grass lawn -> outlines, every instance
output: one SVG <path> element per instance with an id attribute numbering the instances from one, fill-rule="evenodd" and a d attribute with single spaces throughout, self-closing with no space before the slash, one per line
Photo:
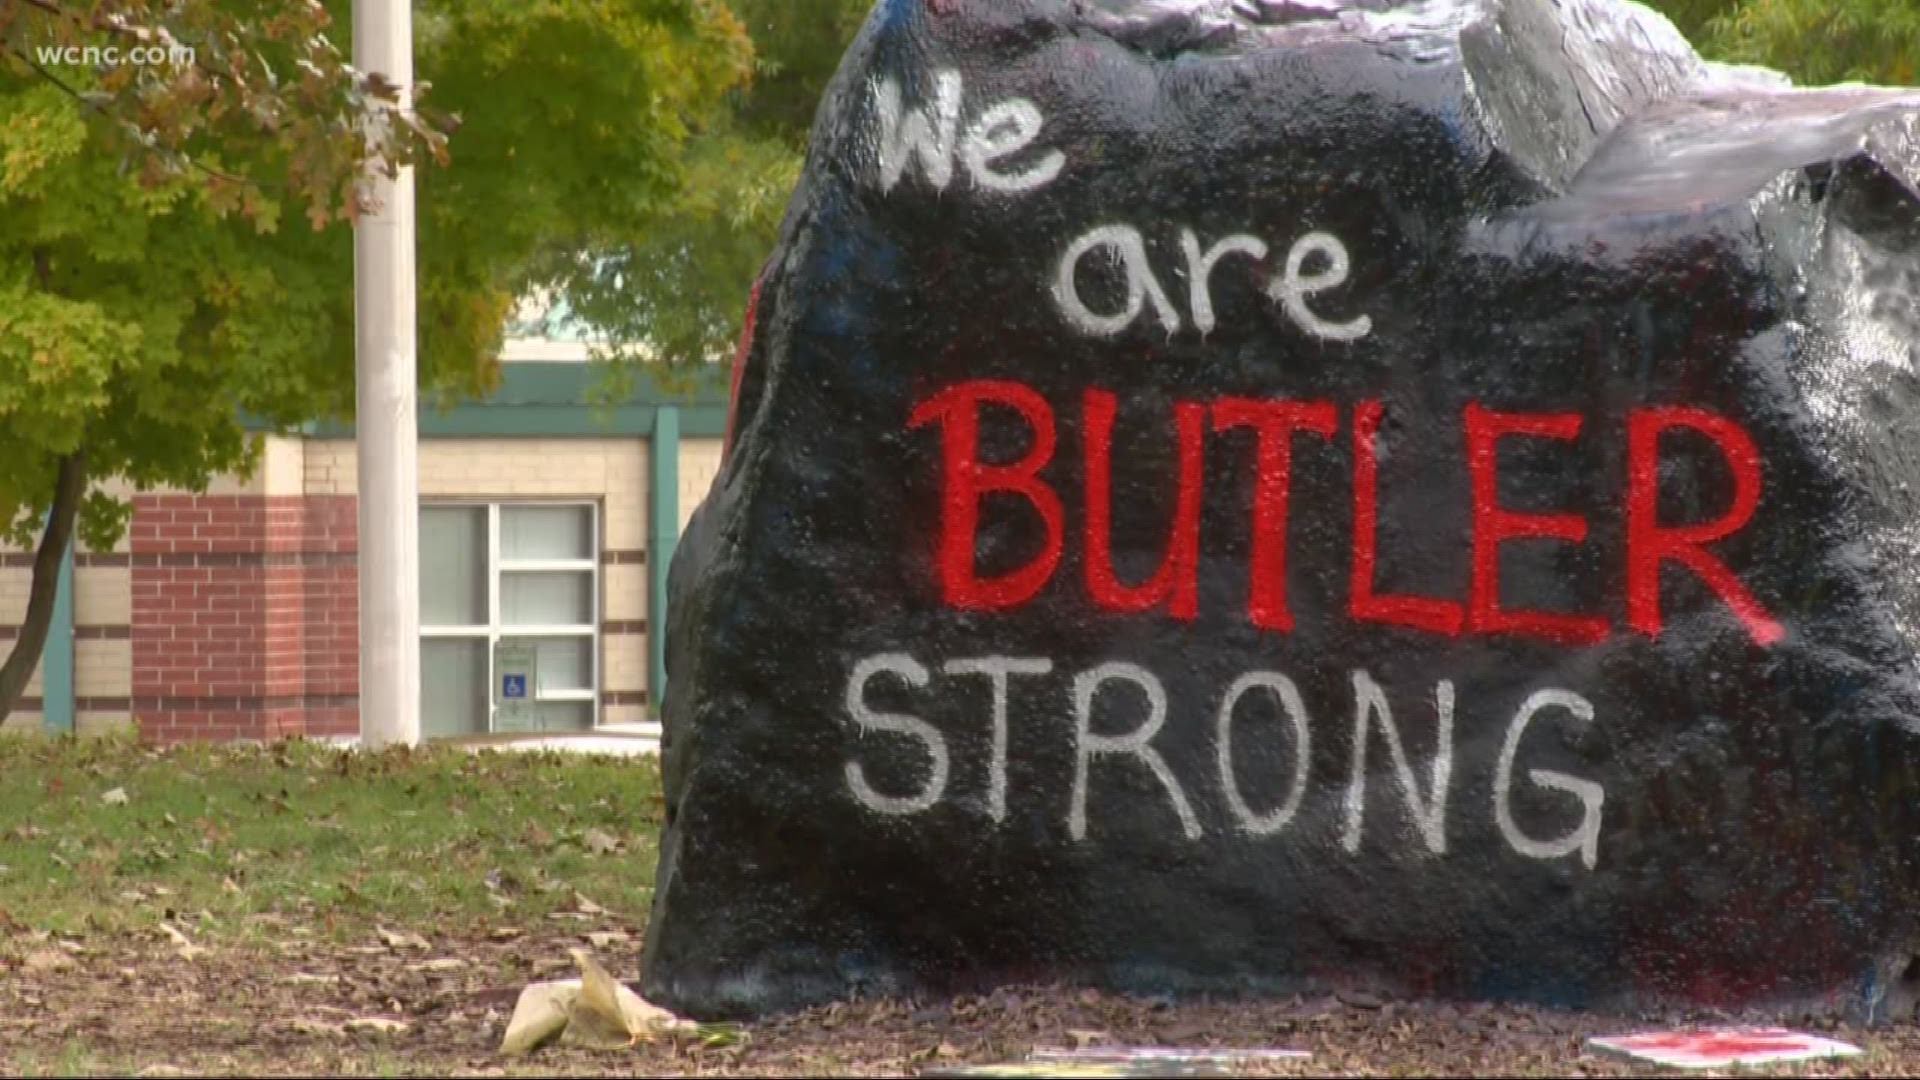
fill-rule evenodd
<path id="1" fill-rule="evenodd" d="M 383 923 L 429 924 L 456 935 L 581 910 L 580 897 L 639 919 L 650 902 L 660 806 L 657 767 L 652 761 L 531 754 L 473 754 L 456 750 L 355 755 L 296 742 L 265 748 L 193 747 L 159 753 L 113 740 L 0 741 L 0 923 L 63 934 L 150 930 L 169 917 L 223 944 L 271 942 L 293 935 L 340 942 L 362 939 Z"/>
<path id="2" fill-rule="evenodd" d="M 619 978 L 636 979 L 661 815 L 656 767 L 648 760 L 446 750 L 358 755 L 306 746 L 148 750 L 122 741 L 0 740 L 0 1074 L 500 1075 L 911 1075 L 933 1066 L 1017 1060 L 1037 1045 L 1070 1045 L 1078 1038 L 1139 1044 L 1285 1046 L 1314 1050 L 1313 1063 L 1279 1072 L 1363 1075 L 1627 1075 L 1625 1067 L 1579 1054 L 1583 1038 L 1683 1017 L 1608 1018 L 1507 1007 L 1410 1003 L 1332 996 L 1252 1003 L 1144 1001 L 1070 989 L 1017 988 L 953 1001 L 854 1001 L 749 1026 L 745 1045 L 705 1049 L 661 1045 L 608 1054 L 555 1049 L 510 1062 L 494 1053 L 518 990 L 528 982 L 572 975 L 568 948 L 589 946 Z M 1800 1067 L 1798 1074 L 1878 1075 L 1920 1072 L 1920 1034 L 1910 1024 L 1866 1033 L 1813 1024 L 1872 1051 L 1849 1065 Z"/>

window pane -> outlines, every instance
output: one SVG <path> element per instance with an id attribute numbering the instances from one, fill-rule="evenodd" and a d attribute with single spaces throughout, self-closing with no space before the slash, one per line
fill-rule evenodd
<path id="1" fill-rule="evenodd" d="M 586 626 L 592 623 L 594 573 L 576 572 L 503 573 L 501 579 L 502 623 L 508 626 Z"/>
<path id="2" fill-rule="evenodd" d="M 588 637 L 548 639 L 505 639 L 521 643 L 532 643 L 537 651 L 537 691 L 579 691 L 593 689 L 592 649 L 595 639 Z"/>
<path id="3" fill-rule="evenodd" d="M 485 508 L 437 507 L 420 510 L 420 621 L 425 626 L 476 626 L 488 623 L 486 591 L 486 512 Z"/>
<path id="4" fill-rule="evenodd" d="M 540 704 L 539 711 L 542 729 L 546 731 L 585 731 L 593 728 L 592 704 L 588 702 L 553 702 Z"/>
<path id="5" fill-rule="evenodd" d="M 587 560 L 593 558 L 593 544 L 590 529 L 592 517 L 590 507 L 574 506 L 570 507 L 503 507 L 501 511 L 501 555 L 504 560 Z"/>
<path id="6" fill-rule="evenodd" d="M 444 738 L 487 733 L 488 729 L 489 703 L 485 641 L 430 640 L 421 642 L 422 724 L 427 738 Z"/>

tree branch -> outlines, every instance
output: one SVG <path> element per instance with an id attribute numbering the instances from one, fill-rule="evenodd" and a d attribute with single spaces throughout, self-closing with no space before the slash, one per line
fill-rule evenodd
<path id="1" fill-rule="evenodd" d="M 66 19 L 76 25 L 97 31 L 123 34 L 144 40 L 141 29 L 127 24 L 124 20 L 116 16 L 98 16 L 90 20 L 85 19 L 77 12 L 69 9 L 54 0 L 22 0 L 26 5 Z M 161 30 L 170 41 L 173 36 L 165 31 Z"/>
<path id="2" fill-rule="evenodd" d="M 391 108 L 386 120 L 401 131 L 381 145 L 369 160 L 381 162 L 381 170 L 391 175 L 399 166 L 399 159 L 409 157 L 407 132 L 418 138 L 437 160 L 444 164 L 445 133 L 435 129 L 442 125 L 429 114 L 418 113 L 411 107 L 401 108 L 398 88 L 379 73 L 360 72 L 341 57 L 337 49 L 322 36 L 308 41 L 309 48 L 324 49 L 328 65 L 339 60 L 339 72 L 350 86 Z M 141 144 L 160 159 L 174 158 L 178 167 L 200 172 L 215 180 L 263 189 L 292 189 L 292 183 L 255 179 L 210 168 L 193 159 L 182 147 L 191 133 L 168 141 L 171 145 L 155 147 L 150 133 L 65 83 L 18 46 L 10 43 L 5 48 L 36 75 L 104 117 L 130 130 Z M 117 34 L 147 42 L 157 38 L 172 49 L 181 42 L 163 22 L 155 21 L 151 26 L 131 24 L 123 14 L 111 12 L 84 13 L 59 0 L 19 0 L 27 8 L 66 22 L 78 30 Z M 187 49 L 187 63 L 215 86 L 235 78 L 230 73 L 209 68 L 201 49 Z M 11 0 L 0 0 L 0 27 L 19 9 L 9 6 Z M 356 196 L 345 216 L 368 209 Z M 300 61 L 310 69 L 316 70 L 308 59 Z M 421 83 L 415 92 L 424 92 L 427 84 Z M 324 9 L 317 9 L 325 25 Z M 267 62 L 255 56 L 264 69 Z"/>
<path id="3" fill-rule="evenodd" d="M 9 45 L 8 52 L 47 82 L 83 106 L 110 121 L 118 120 L 109 111 L 59 78 L 16 46 Z M 211 168 L 198 162 L 184 152 L 176 152 L 177 158 L 188 167 L 217 180 L 261 188 L 274 187 L 285 187 L 285 183 L 264 181 Z M 38 0 L 26 0 L 32 4 Z"/>
<path id="4" fill-rule="evenodd" d="M 20 700 L 42 658 L 57 597 L 61 564 L 72 542 L 79 509 L 87 484 L 84 448 L 61 459 L 53 502 L 34 560 L 30 595 L 25 618 L 13 648 L 0 670 L 0 722 L 4 722 Z"/>

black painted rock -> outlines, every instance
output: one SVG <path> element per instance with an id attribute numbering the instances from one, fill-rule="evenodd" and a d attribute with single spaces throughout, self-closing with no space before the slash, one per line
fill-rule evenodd
<path id="1" fill-rule="evenodd" d="M 1596 1005 L 1667 1000 L 1889 1011 L 1920 937 L 1920 96 L 1866 89 L 1796 92 L 1769 74 L 1703 64 L 1658 16 L 1617 0 L 1235 0 L 882 0 L 832 90 L 742 358 L 729 460 L 672 566 L 664 843 L 644 973 L 649 996 L 697 1015 L 754 1014 L 849 994 L 947 990 L 1007 980 L 1069 980 L 1135 991 L 1277 991 L 1358 981 L 1410 992 Z"/>

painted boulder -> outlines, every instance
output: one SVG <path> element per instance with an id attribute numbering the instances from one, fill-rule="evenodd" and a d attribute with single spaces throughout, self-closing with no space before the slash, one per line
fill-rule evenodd
<path id="1" fill-rule="evenodd" d="M 1920 92 L 1792 89 L 1769 73 L 1704 64 L 1660 17 L 1621 0 L 882 0 L 833 87 L 738 364 L 728 460 L 672 565 L 665 758 L 668 816 L 644 971 L 649 996 L 697 1015 L 754 1014 L 856 993 L 920 993 L 1036 979 L 1154 992 L 1277 992 L 1332 984 L 1585 1005 L 1682 1001 L 1886 1010 L 1906 998 L 1920 898 Z"/>

